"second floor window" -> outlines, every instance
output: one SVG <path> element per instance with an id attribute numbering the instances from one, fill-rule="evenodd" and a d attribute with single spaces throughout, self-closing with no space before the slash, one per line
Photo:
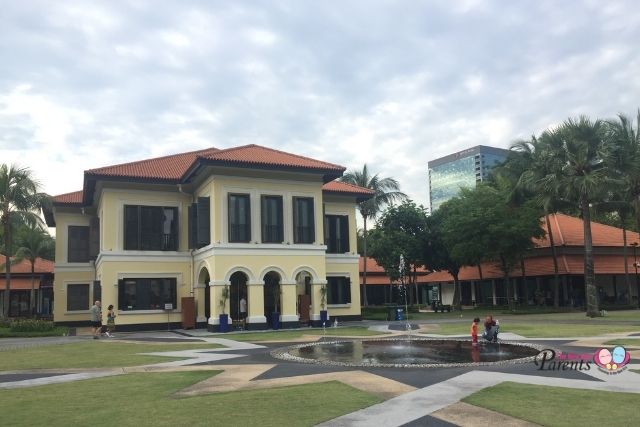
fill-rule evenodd
<path id="1" fill-rule="evenodd" d="M 125 221 L 124 232 L 125 236 L 124 243 L 124 250 L 141 250 L 174 251 L 178 249 L 177 227 L 178 221 L 178 209 L 174 207 L 166 207 L 125 205 L 124 210 L 124 217 Z"/>
<path id="2" fill-rule="evenodd" d="M 281 196 L 262 196 L 261 201 L 261 213 L 262 235 L 262 243 L 282 243 L 284 239 L 283 226 L 283 200 Z"/>
<path id="3" fill-rule="evenodd" d="M 90 227 L 86 226 L 69 226 L 68 229 L 67 262 L 79 262 L 84 263 L 90 261 Z"/>
<path id="4" fill-rule="evenodd" d="M 325 215 L 325 225 L 324 229 L 325 237 L 325 244 L 327 247 L 327 253 L 344 253 L 349 252 L 349 233 L 348 216 L 330 215 Z"/>
<path id="5" fill-rule="evenodd" d="M 247 194 L 229 194 L 228 199 L 228 216 L 229 238 L 229 242 L 244 243 L 250 242 L 251 238 L 251 230 L 250 221 L 251 217 L 250 210 L 250 196 Z"/>
<path id="6" fill-rule="evenodd" d="M 315 239 L 314 210 L 314 202 L 313 198 L 301 197 L 293 197 L 293 216 L 294 238 L 294 243 L 314 243 Z"/>

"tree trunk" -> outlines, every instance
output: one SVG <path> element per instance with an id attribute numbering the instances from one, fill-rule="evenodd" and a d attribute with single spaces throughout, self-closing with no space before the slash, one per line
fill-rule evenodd
<path id="1" fill-rule="evenodd" d="M 30 302 L 30 315 L 31 317 L 35 317 L 35 291 L 34 287 L 35 277 L 34 278 L 35 272 L 35 259 L 29 261 L 31 261 L 31 281 Z"/>
<path id="2" fill-rule="evenodd" d="M 587 316 L 592 317 L 596 317 L 600 315 L 594 273 L 593 251 L 590 216 L 590 209 L 588 199 L 583 194 L 581 205 L 583 219 L 584 237 L 584 277 L 585 283 L 586 311 Z"/>
<path id="3" fill-rule="evenodd" d="M 452 304 L 457 310 L 461 311 L 461 291 L 460 282 L 458 278 L 458 274 L 456 271 L 456 273 L 452 275 L 454 279 L 454 292 Z"/>
<path id="4" fill-rule="evenodd" d="M 10 255 L 11 253 L 11 237 L 10 222 L 7 214 L 5 214 L 4 222 L 5 252 L 5 264 L 6 276 L 2 315 L 5 319 L 9 317 L 10 293 L 11 269 Z"/>
<path id="5" fill-rule="evenodd" d="M 363 274 L 363 281 L 361 289 L 362 297 L 362 302 L 363 306 L 368 307 L 368 302 L 366 290 L 367 281 L 367 218 L 363 215 L 364 226 L 363 241 L 363 253 L 364 257 Z"/>
<path id="6" fill-rule="evenodd" d="M 418 307 L 419 308 L 420 303 L 419 296 L 419 292 L 417 280 L 417 269 L 415 263 L 413 266 L 413 280 L 415 291 L 415 300 Z"/>
<path id="7" fill-rule="evenodd" d="M 481 263 L 478 263 L 477 268 L 478 268 L 479 278 L 479 284 L 476 288 L 476 305 L 482 304 L 482 300 L 478 301 L 479 296 L 477 291 L 482 289 L 483 275 Z M 480 296 L 481 298 L 482 296 L 482 292 L 479 292 Z"/>
<path id="8" fill-rule="evenodd" d="M 523 291 L 524 295 L 523 295 L 525 303 L 525 306 L 528 306 L 529 298 L 528 286 L 527 284 L 525 266 L 524 257 L 520 257 L 521 265 L 521 271 L 522 275 Z"/>
<path id="9" fill-rule="evenodd" d="M 621 225 L 623 237 L 623 248 L 624 268 L 625 282 L 627 286 L 628 298 L 628 303 L 631 304 L 632 287 L 629 275 L 628 266 L 628 255 L 626 226 L 623 218 L 621 215 Z M 616 297 L 617 300 L 617 294 Z"/>
<path id="10" fill-rule="evenodd" d="M 550 222 L 550 215 L 546 213 L 545 219 L 547 226 L 547 232 L 549 237 L 550 245 L 554 267 L 554 306 L 556 309 L 559 308 L 559 273 L 557 255 L 553 234 Z"/>
<path id="11" fill-rule="evenodd" d="M 509 311 L 514 311 L 514 307 L 511 289 L 510 282 L 509 273 L 510 269 L 506 260 L 502 255 L 501 260 L 502 269 L 504 276 L 503 278 L 506 290 L 508 306 Z"/>

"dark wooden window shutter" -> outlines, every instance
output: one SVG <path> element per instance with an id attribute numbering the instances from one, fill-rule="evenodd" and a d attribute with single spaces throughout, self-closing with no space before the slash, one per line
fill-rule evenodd
<path id="1" fill-rule="evenodd" d="M 91 259 L 95 259 L 98 255 L 100 251 L 100 221 L 99 217 L 92 217 L 90 222 L 89 243 L 89 255 Z"/>
<path id="2" fill-rule="evenodd" d="M 188 244 L 190 249 L 197 249 L 197 203 L 192 203 L 188 208 Z"/>
<path id="3" fill-rule="evenodd" d="M 211 243 L 210 224 L 210 197 L 198 197 L 197 208 L 197 246 L 202 247 L 207 245 Z"/>

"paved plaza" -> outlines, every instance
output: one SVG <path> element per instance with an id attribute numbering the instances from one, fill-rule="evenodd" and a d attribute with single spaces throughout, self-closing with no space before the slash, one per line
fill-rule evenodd
<path id="1" fill-rule="evenodd" d="M 605 391 L 640 393 L 640 375 L 630 372 L 609 376 L 596 369 L 585 371 L 558 371 L 540 370 L 532 363 L 444 368 L 392 368 L 331 366 L 293 362 L 274 358 L 269 354 L 272 350 L 292 344 L 291 341 L 254 344 L 231 340 L 199 330 L 119 334 L 113 341 L 175 343 L 203 343 L 222 344 L 225 348 L 172 351 L 148 354 L 185 358 L 143 366 L 99 369 L 68 369 L 17 371 L 0 373 L 0 390 L 30 387 L 139 372 L 162 372 L 192 370 L 222 370 L 222 373 L 177 392 L 177 396 L 192 396 L 219 392 L 278 387 L 336 380 L 383 398 L 384 402 L 326 422 L 322 426 L 478 425 L 481 420 L 502 425 L 531 425 L 526 422 L 460 402 L 465 397 L 479 390 L 507 381 L 520 383 Z M 507 333 L 501 335 L 502 339 L 533 343 L 565 352 L 584 353 L 592 351 L 604 342 L 617 336 L 613 335 L 586 338 L 530 339 Z M 0 339 L 0 351 L 39 345 L 60 345 L 92 339 L 85 334 L 75 337 L 60 337 L 36 339 Z M 376 331 L 403 334 L 396 325 L 371 321 L 369 328 Z M 630 368 L 640 369 L 640 356 L 637 351 L 632 353 Z M 318 340 L 309 336 L 300 340 Z M 640 338 L 621 334 L 627 338 Z M 437 335 L 420 334 L 433 337 Z"/>

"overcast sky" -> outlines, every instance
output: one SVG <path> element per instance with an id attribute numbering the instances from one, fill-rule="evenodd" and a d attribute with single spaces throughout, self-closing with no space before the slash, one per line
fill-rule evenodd
<path id="1" fill-rule="evenodd" d="M 427 205 L 427 161 L 478 144 L 508 147 L 512 141 L 538 132 L 571 116 L 581 114 L 606 118 L 621 112 L 632 114 L 640 105 L 640 13 L 635 1 L 349 1 L 58 1 L 0 0 L 0 163 L 15 163 L 32 168 L 48 193 L 57 194 L 82 189 L 82 171 L 86 169 L 213 146 L 220 148 L 255 143 L 359 169 L 366 162 L 374 172 L 399 179 L 402 189 L 418 202 Z"/>

